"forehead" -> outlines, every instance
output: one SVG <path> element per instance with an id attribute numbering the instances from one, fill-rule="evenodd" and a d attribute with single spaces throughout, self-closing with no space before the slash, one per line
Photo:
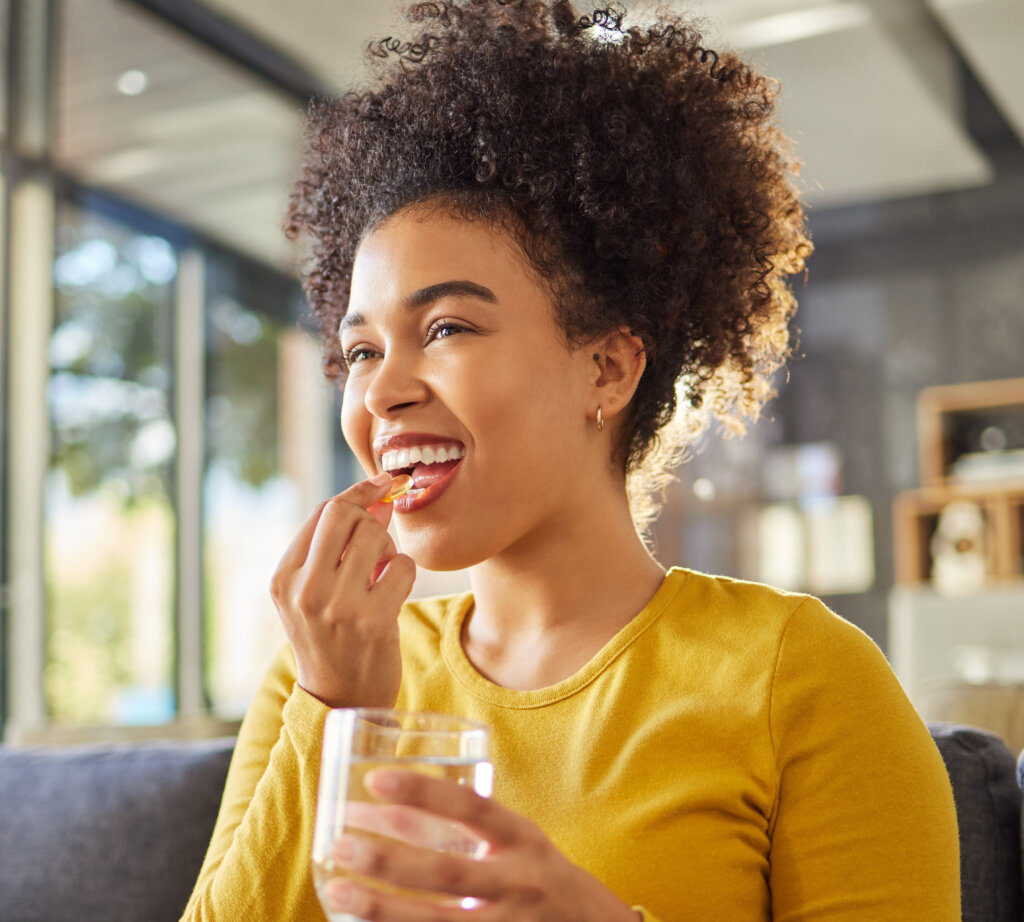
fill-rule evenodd
<path id="1" fill-rule="evenodd" d="M 400 297 L 410 291 L 453 279 L 468 279 L 487 285 L 501 298 L 501 291 L 539 285 L 519 246 L 508 232 L 492 222 L 483 219 L 467 220 L 432 210 L 409 208 L 390 217 L 365 238 L 358 248 L 354 262 L 350 302 L 362 309 L 380 301 Z"/>

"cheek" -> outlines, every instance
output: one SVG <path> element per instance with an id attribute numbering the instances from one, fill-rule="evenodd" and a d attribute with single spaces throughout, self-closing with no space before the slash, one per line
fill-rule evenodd
<path id="1" fill-rule="evenodd" d="M 369 447 L 370 429 L 370 415 L 366 410 L 361 388 L 349 379 L 343 392 L 340 420 L 342 432 L 347 444 L 364 467 L 374 467 Z"/>
<path id="2" fill-rule="evenodd" d="M 574 467 L 576 454 L 581 448 L 579 434 L 587 428 L 584 403 L 574 382 L 562 369 L 533 366 L 529 375 L 485 377 L 471 395 L 474 407 L 473 435 L 486 455 L 488 464 L 500 469 L 513 480 L 519 480 L 522 474 L 532 478 L 540 474 L 546 477 L 557 471 L 571 471 Z"/>
<path id="3" fill-rule="evenodd" d="M 494 392 L 503 396 L 509 413 L 516 417 L 521 417 L 526 425 L 540 429 L 564 426 L 582 412 L 582 399 L 579 376 L 575 374 L 573 367 L 565 362 L 559 354 L 547 361 L 525 358 L 514 367 L 506 380 L 493 380 Z"/>

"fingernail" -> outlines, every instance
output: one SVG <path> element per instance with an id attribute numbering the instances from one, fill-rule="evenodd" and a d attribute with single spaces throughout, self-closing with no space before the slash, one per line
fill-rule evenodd
<path id="1" fill-rule="evenodd" d="M 369 479 L 369 482 L 377 486 L 382 486 L 390 483 L 392 478 L 390 474 L 386 471 L 382 471 Z"/>
<path id="2" fill-rule="evenodd" d="M 354 890 L 353 886 L 348 882 L 343 880 L 336 879 L 330 882 L 328 895 L 331 903 L 335 909 L 343 910 L 349 907 L 353 903 Z"/>
<path id="3" fill-rule="evenodd" d="M 374 771 L 367 775 L 364 783 L 373 791 L 384 797 L 392 796 L 398 793 L 401 785 L 401 779 L 397 773 L 388 771 Z"/>
<path id="4" fill-rule="evenodd" d="M 357 855 L 357 846 L 355 842 L 351 837 L 343 836 L 335 842 L 332 850 L 334 859 L 340 863 L 345 864 L 351 864 Z"/>

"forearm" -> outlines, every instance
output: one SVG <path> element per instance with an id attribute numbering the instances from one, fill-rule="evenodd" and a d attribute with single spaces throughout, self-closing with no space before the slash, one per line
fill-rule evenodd
<path id="1" fill-rule="evenodd" d="M 319 767 L 320 738 L 325 707 L 297 688 L 283 705 L 277 738 L 267 752 L 266 727 L 241 735 L 209 852 L 181 922 L 225 922 L 244 918 L 250 922 L 283 922 L 318 918 L 319 909 L 310 877 L 309 858 Z"/>

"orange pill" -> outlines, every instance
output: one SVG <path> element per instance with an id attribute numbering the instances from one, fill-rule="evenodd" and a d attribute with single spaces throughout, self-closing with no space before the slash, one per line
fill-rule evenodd
<path id="1" fill-rule="evenodd" d="M 389 503 L 408 492 L 413 486 L 413 479 L 410 475 L 404 474 L 394 478 L 388 491 L 380 502 Z"/>

